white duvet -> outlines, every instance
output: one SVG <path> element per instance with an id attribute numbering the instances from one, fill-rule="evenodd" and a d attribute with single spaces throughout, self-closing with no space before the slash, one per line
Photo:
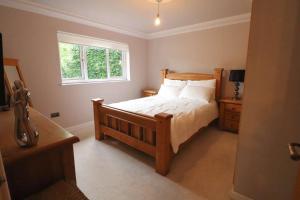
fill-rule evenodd
<path id="1" fill-rule="evenodd" d="M 156 96 L 147 97 L 133 100 L 126 101 L 118 103 L 110 104 L 109 106 L 120 109 L 147 115 L 152 116 L 162 112 L 174 115 L 171 121 L 171 143 L 174 153 L 177 153 L 180 144 L 184 143 L 187 140 L 196 132 L 201 128 L 206 126 L 212 121 L 218 117 L 218 111 L 217 104 L 214 100 L 210 103 L 207 103 L 200 100 L 195 100 L 179 98 L 164 98 L 160 96 L 156 95 Z"/>

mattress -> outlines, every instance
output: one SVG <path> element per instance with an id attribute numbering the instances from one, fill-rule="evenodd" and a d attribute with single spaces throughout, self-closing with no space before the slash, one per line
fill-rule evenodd
<path id="1" fill-rule="evenodd" d="M 180 145 L 186 141 L 196 132 L 201 128 L 206 126 L 212 121 L 218 117 L 218 109 L 216 101 L 213 101 L 209 103 L 200 100 L 194 99 L 172 98 L 165 98 L 157 95 L 155 96 L 148 97 L 132 100 L 110 104 L 109 106 L 127 111 L 129 111 L 147 115 L 152 116 L 162 112 L 174 115 L 171 121 L 171 143 L 174 153 L 177 153 Z"/>

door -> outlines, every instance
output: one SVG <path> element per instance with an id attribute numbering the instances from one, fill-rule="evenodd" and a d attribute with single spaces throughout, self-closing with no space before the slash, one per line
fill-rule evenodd
<path id="1" fill-rule="evenodd" d="M 299 170 L 300 162 L 295 162 L 290 159 L 288 155 L 288 145 L 291 141 L 300 143 L 300 0 L 253 0 L 250 32 L 243 103 L 243 109 L 241 117 L 237 157 L 233 191 L 255 200 L 288 200 L 293 199 L 297 176 Z"/>
<path id="2" fill-rule="evenodd" d="M 300 162 L 300 152 L 299 154 L 300 147 L 300 143 L 290 143 L 289 146 L 290 155 L 291 159 L 295 161 L 296 162 Z M 300 167 L 299 170 L 296 183 L 295 188 L 294 199 L 296 200 L 300 199 Z"/>
<path id="3" fill-rule="evenodd" d="M 6 178 L 3 164 L 2 159 L 1 152 L 0 154 L 0 200 L 10 200 L 10 196 L 7 181 L 6 183 Z"/>

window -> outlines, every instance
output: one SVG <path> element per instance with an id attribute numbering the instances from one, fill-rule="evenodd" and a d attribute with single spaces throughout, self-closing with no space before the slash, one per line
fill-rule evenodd
<path id="1" fill-rule="evenodd" d="M 61 75 L 63 84 L 81 83 L 90 82 L 98 82 L 118 80 L 129 80 L 129 51 L 128 45 L 111 41 L 104 40 L 66 33 L 58 32 L 58 41 L 60 60 Z"/>

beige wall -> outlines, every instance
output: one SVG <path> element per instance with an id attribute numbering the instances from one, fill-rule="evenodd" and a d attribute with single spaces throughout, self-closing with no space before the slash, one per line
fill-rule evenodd
<path id="1" fill-rule="evenodd" d="M 288 142 L 296 142 L 300 143 L 300 126 L 299 122 L 300 104 L 300 92 L 299 92 L 300 80 L 300 0 L 291 0 L 285 1 L 279 0 L 275 0 L 270 4 L 270 0 L 255 0 L 253 4 L 252 21 L 251 25 L 248 55 L 245 94 L 243 104 L 243 109 L 240 127 L 239 142 L 234 185 L 234 190 L 244 195 L 257 200 L 275 200 L 292 199 L 296 177 L 299 167 L 299 162 L 294 162 L 289 157 Z"/>
<path id="2" fill-rule="evenodd" d="M 150 87 L 159 88 L 160 83 L 158 78 L 159 76 L 159 70 L 165 67 L 180 72 L 201 72 L 212 73 L 215 67 L 222 67 L 226 69 L 225 73 L 223 95 L 226 96 L 231 96 L 233 91 L 231 83 L 228 83 L 228 77 L 229 69 L 240 68 L 244 68 L 246 63 L 246 59 L 249 30 L 249 23 L 243 23 L 241 24 L 231 25 L 202 31 L 183 34 L 178 35 L 165 38 L 156 39 L 148 41 L 148 84 Z"/>
<path id="3" fill-rule="evenodd" d="M 147 48 L 147 41 L 145 40 L 94 28 L 40 15 L 4 7 L 0 5 L 0 30 L 3 34 L 4 46 L 4 57 L 11 57 L 19 59 L 26 82 L 31 91 L 34 107 L 47 116 L 52 112 L 60 111 L 61 117 L 54 119 L 60 124 L 65 127 L 72 126 L 92 120 L 92 109 L 90 99 L 96 97 L 100 97 L 104 98 L 106 102 L 115 102 L 139 97 L 141 93 L 141 89 L 146 86 Z M 56 31 L 58 30 L 111 40 L 128 43 L 130 50 L 131 78 L 130 82 L 88 84 L 84 85 L 61 86 L 58 48 Z"/>
<path id="4" fill-rule="evenodd" d="M 211 73 L 215 67 L 224 67 L 228 69 L 244 67 L 245 65 L 249 27 L 249 23 L 245 23 L 221 27 L 203 31 L 188 33 L 149 41 L 103 30 L 45 16 L 17 10 L 0 6 L 0 30 L 3 34 L 4 40 L 4 56 L 18 58 L 22 67 L 25 79 L 31 91 L 34 105 L 39 111 L 48 116 L 53 112 L 61 112 L 61 117 L 54 119 L 65 128 L 92 120 L 92 116 L 90 99 L 96 97 L 101 97 L 105 99 L 107 103 L 136 98 L 140 96 L 141 88 L 150 87 L 159 88 L 159 70 L 165 66 L 172 70 L 181 72 L 186 71 Z M 130 48 L 131 78 L 131 82 L 89 84 L 79 85 L 61 86 L 58 49 L 56 34 L 57 30 L 128 43 Z M 232 84 L 227 84 L 228 74 L 226 70 L 224 81 L 224 96 L 232 95 Z"/>

